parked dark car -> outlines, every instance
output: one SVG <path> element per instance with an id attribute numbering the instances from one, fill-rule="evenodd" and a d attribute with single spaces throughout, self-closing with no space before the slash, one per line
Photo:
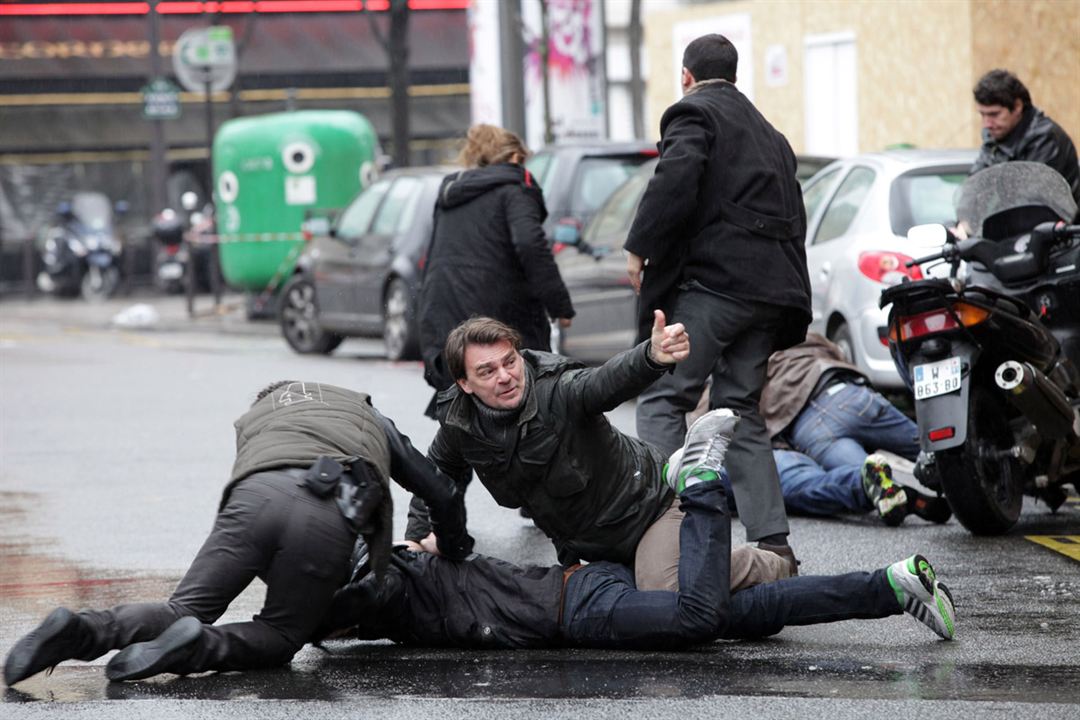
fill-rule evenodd
<path id="1" fill-rule="evenodd" d="M 580 233 L 572 223 L 561 223 L 555 227 L 553 249 L 560 272 L 570 292 L 576 313 L 571 327 L 564 329 L 553 327 L 553 347 L 559 352 L 589 363 L 602 363 L 616 353 L 633 346 L 636 336 L 636 298 L 626 272 L 626 261 L 622 250 L 642 196 L 655 171 L 658 160 L 652 159 L 645 163 L 614 191 Z M 800 156 L 797 176 L 801 179 L 812 169 L 830 163 L 828 158 Z"/>
<path id="2" fill-rule="evenodd" d="M 279 316 L 283 337 L 299 353 L 330 353 L 348 336 L 383 337 L 388 359 L 419 359 L 419 342 L 415 312 L 422 269 L 432 232 L 433 211 L 440 181 L 453 168 L 419 167 L 388 172 L 362 192 L 339 215 L 328 232 L 314 234 L 296 264 L 296 272 L 283 288 Z"/>
<path id="3" fill-rule="evenodd" d="M 616 188 L 637 171 L 640 166 L 658 155 L 655 144 L 643 141 L 623 142 L 568 143 L 548 146 L 534 154 L 526 162 L 526 167 L 537 179 L 542 189 L 548 214 L 544 229 L 549 242 L 554 242 L 555 228 L 561 224 L 583 228 Z"/>

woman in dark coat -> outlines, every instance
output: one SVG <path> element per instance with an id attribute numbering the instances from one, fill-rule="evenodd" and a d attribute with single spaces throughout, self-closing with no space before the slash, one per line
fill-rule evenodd
<path id="1" fill-rule="evenodd" d="M 503 128 L 481 124 L 470 128 L 459 161 L 468 168 L 444 178 L 436 204 L 433 237 L 428 255 L 419 306 L 419 330 L 426 380 L 438 392 L 454 383 L 442 360 L 442 350 L 449 331 L 475 314 L 493 317 L 515 328 L 522 335 L 522 348 L 550 350 L 550 318 L 568 327 L 575 311 L 541 227 L 547 213 L 538 181 L 521 165 L 529 153 L 519 137 Z"/>

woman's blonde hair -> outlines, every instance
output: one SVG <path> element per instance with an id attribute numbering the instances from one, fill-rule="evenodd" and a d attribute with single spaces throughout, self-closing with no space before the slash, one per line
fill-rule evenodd
<path id="1" fill-rule="evenodd" d="M 530 154 L 522 139 L 513 132 L 497 126 L 486 124 L 477 124 L 470 128 L 458 157 L 459 164 L 469 167 L 481 167 L 499 163 L 510 162 L 515 155 L 520 155 L 522 160 Z"/>

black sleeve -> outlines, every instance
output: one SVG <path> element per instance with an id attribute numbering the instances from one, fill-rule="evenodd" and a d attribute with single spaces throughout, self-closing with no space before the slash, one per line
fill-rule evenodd
<path id="1" fill-rule="evenodd" d="M 550 318 L 573 318 L 574 312 L 570 297 L 543 231 L 543 208 L 538 194 L 529 192 L 520 187 L 508 187 L 505 192 L 507 221 L 509 225 L 511 241 L 533 293 L 542 301 Z"/>
<path id="2" fill-rule="evenodd" d="M 460 502 L 464 519 L 464 494 L 473 471 L 457 451 L 455 446 L 448 439 L 446 431 L 440 428 L 429 448 L 428 457 L 439 475 L 444 478 L 449 478 L 455 489 L 455 493 Z M 428 505 L 421 496 L 415 495 L 410 503 L 405 539 L 418 542 L 434 531 L 438 537 L 438 530 L 431 525 Z"/>
<path id="3" fill-rule="evenodd" d="M 697 108 L 687 103 L 677 103 L 666 112 L 663 124 L 660 157 L 656 170 L 646 189 L 634 218 L 625 246 L 626 250 L 648 260 L 651 266 L 661 262 L 672 249 L 672 243 L 682 236 L 685 223 L 697 213 L 699 182 L 705 171 L 711 149 L 712 138 L 704 119 Z"/>
<path id="4" fill-rule="evenodd" d="M 462 559 L 472 551 L 473 540 L 466 531 L 464 500 L 456 485 L 412 445 L 408 437 L 401 433 L 390 419 L 380 413 L 379 417 L 389 443 L 391 459 L 391 476 L 400 485 L 414 495 L 414 500 L 422 497 L 431 511 L 430 526 L 437 535 L 439 548 L 443 555 L 452 559 Z"/>
<path id="5" fill-rule="evenodd" d="M 560 382 L 583 414 L 597 414 L 610 411 L 639 394 L 673 366 L 654 362 L 649 355 L 649 340 L 616 355 L 599 367 L 566 372 Z"/>

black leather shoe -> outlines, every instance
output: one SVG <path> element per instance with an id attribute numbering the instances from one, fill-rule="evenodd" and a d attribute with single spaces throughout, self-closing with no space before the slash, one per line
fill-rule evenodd
<path id="1" fill-rule="evenodd" d="M 7 656 L 4 667 L 4 680 L 7 685 L 11 686 L 43 670 L 51 669 L 60 662 L 74 658 L 78 655 L 88 639 L 80 618 L 76 614 L 65 608 L 57 608 L 50 613 L 40 625 L 17 642 Z"/>
<path id="2" fill-rule="evenodd" d="M 149 677 L 165 672 L 185 674 L 191 670 L 184 667 L 185 661 L 192 655 L 195 644 L 202 634 L 203 627 L 197 618 L 189 616 L 176 621 L 154 640 L 131 645 L 116 654 L 106 666 L 106 677 L 111 681 L 135 680 Z"/>

